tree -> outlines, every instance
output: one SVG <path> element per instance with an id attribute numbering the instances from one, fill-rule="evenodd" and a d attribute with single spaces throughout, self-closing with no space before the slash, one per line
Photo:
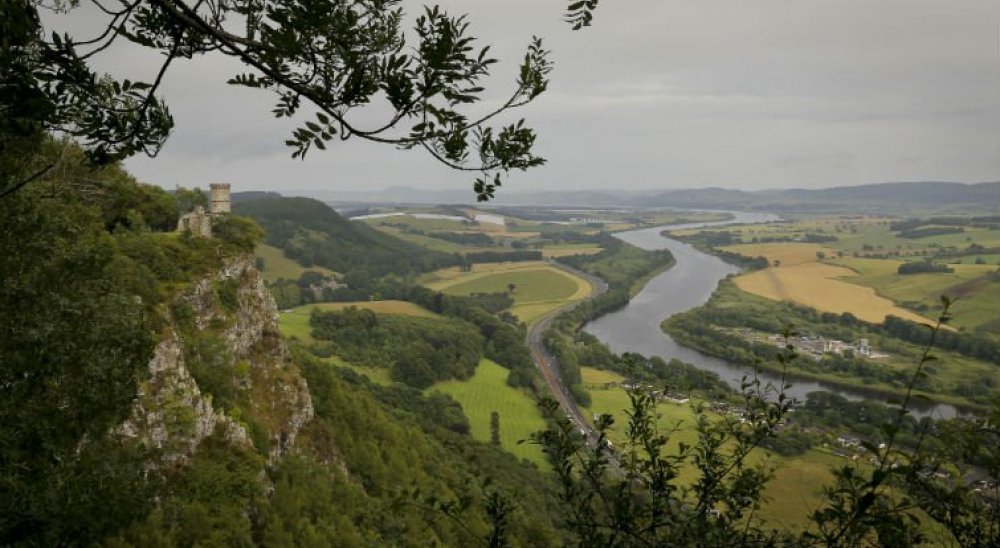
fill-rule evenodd
<path id="1" fill-rule="evenodd" d="M 507 291 L 508 295 L 514 293 L 514 292 L 516 288 L 516 284 L 512 283 L 508 283 L 507 286 Z"/>
<path id="2" fill-rule="evenodd" d="M 200 206 L 207 209 L 209 207 L 207 195 L 199 188 L 193 188 L 189 189 L 179 186 L 175 188 L 174 194 L 177 204 L 178 212 L 182 214 L 192 211 L 195 207 Z"/>
<path id="3" fill-rule="evenodd" d="M 500 417 L 498 411 L 492 411 L 490 418 L 490 443 L 495 447 L 501 447 L 500 428 Z"/>
<path id="4" fill-rule="evenodd" d="M 38 9 L 68 12 L 79 8 L 80 0 L 0 0 L 0 112 L 4 112 L 0 156 L 28 150 L 47 132 L 59 132 L 81 140 L 92 162 L 109 163 L 141 152 L 155 157 L 174 125 L 169 110 L 158 93 L 165 75 L 177 60 L 220 54 L 238 60 L 247 70 L 231 77 L 227 83 L 274 92 L 276 117 L 298 117 L 301 123 L 286 142 L 295 158 L 302 158 L 313 148 L 324 149 L 330 141 L 355 138 L 405 149 L 420 148 L 450 168 L 480 173 L 473 186 L 480 200 L 491 199 L 504 174 L 541 165 L 545 160 L 533 154 L 536 133 L 522 121 L 494 127 L 500 115 L 529 103 L 546 90 L 551 64 L 540 38 L 531 40 L 507 99 L 481 116 L 467 111 L 483 97 L 482 81 L 496 60 L 488 56 L 490 47 L 476 47 L 466 16 L 452 17 L 437 6 L 427 8 L 414 20 L 412 48 L 406 49 L 401 0 L 205 0 L 194 3 L 183 0 L 121 0 L 112 4 L 89 0 L 105 17 L 102 30 L 84 38 L 43 32 Z M 163 59 L 150 82 L 119 80 L 94 72 L 90 61 L 117 41 L 161 54 Z M 47 173 L 57 164 L 22 161 L 0 181 L 0 196 L 9 194 Z M 571 1 L 566 16 L 575 29 L 589 25 L 598 0 Z M 376 103 L 390 108 L 385 120 L 364 126 L 355 111 L 373 110 Z"/>

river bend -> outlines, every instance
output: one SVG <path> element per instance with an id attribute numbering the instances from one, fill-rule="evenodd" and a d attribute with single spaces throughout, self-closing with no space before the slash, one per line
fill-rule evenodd
<path id="1" fill-rule="evenodd" d="M 714 372 L 731 385 L 738 388 L 740 379 L 749 369 L 683 346 L 661 330 L 660 325 L 665 318 L 703 304 L 708 301 L 721 279 L 740 270 L 715 256 L 702 252 L 687 244 L 661 235 L 662 230 L 697 228 L 735 224 L 752 224 L 778 220 L 774 214 L 733 212 L 734 218 L 726 221 L 668 225 L 616 233 L 615 237 L 646 250 L 668 249 L 677 261 L 673 267 L 651 279 L 639 293 L 622 309 L 602 316 L 586 324 L 584 330 L 608 345 L 616 353 L 635 352 L 648 356 L 659 356 L 665 359 L 676 358 L 693 364 L 698 368 Z M 803 379 L 791 379 L 793 386 L 787 393 L 801 400 L 810 392 L 822 390 L 833 392 L 850 399 L 885 399 L 859 389 L 854 389 Z M 924 405 L 910 409 L 915 416 L 954 417 L 958 412 L 950 404 Z M 779 377 L 762 371 L 760 376 L 763 381 L 778 384 Z"/>

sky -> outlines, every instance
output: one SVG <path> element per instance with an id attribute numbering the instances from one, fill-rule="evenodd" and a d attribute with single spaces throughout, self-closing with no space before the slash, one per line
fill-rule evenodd
<path id="1" fill-rule="evenodd" d="M 544 167 L 512 175 L 505 192 L 578 189 L 765 188 L 815 188 L 895 181 L 994 181 L 1000 179 L 1000 2 L 993 0 L 602 0 L 592 27 L 574 33 L 561 19 L 564 0 L 449 0 L 441 4 L 454 14 L 469 13 L 472 33 L 500 59 L 487 83 L 489 105 L 513 89 L 517 64 L 533 34 L 543 37 L 555 63 L 548 92 L 515 113 L 538 130 L 537 152 L 549 161 Z M 176 128 L 158 158 L 131 158 L 125 165 L 141 180 L 169 188 L 229 181 L 236 190 L 273 190 L 288 193 L 367 191 L 399 186 L 433 189 L 471 189 L 471 175 L 453 172 L 421 153 L 361 141 L 335 142 L 325 151 L 312 150 L 304 161 L 293 160 L 285 143 L 292 127 L 271 116 L 274 97 L 267 92 L 229 86 L 224 82 L 241 68 L 231 60 L 215 56 L 175 65 L 164 82 L 163 93 L 175 117 Z M 97 67 L 119 77 L 152 80 L 157 58 L 129 46 L 113 48 L 97 60 Z M 47 21 L 85 36 L 100 20 L 86 11 Z M 407 0 L 402 3 L 412 21 L 423 4 Z"/>

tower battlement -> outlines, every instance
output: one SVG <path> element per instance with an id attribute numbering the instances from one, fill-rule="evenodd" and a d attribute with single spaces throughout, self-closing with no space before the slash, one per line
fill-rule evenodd
<path id="1" fill-rule="evenodd" d="M 230 197 L 231 185 L 228 183 L 212 183 L 210 186 L 210 199 L 211 207 L 210 211 L 212 214 L 231 213 L 231 195 Z"/>

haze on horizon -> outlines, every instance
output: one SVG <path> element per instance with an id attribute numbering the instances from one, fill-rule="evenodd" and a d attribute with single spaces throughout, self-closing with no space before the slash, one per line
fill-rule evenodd
<path id="1" fill-rule="evenodd" d="M 550 163 L 527 173 L 515 173 L 501 192 L 580 189 L 727 188 L 813 188 L 895 181 L 992 181 L 1000 178 L 1000 6 L 987 0 L 887 0 L 875 3 L 859 0 L 782 2 L 729 0 L 708 3 L 665 0 L 640 4 L 607 0 L 600 5 L 594 27 L 574 34 L 560 19 L 563 2 L 519 0 L 489 3 L 442 1 L 453 14 L 468 13 L 474 34 L 501 60 L 488 87 L 496 99 L 510 91 L 518 62 L 531 35 L 543 35 L 556 63 L 549 91 L 518 113 L 539 130 L 539 151 Z M 405 152 L 358 140 L 332 143 L 327 151 L 312 151 L 304 162 L 291 159 L 284 143 L 291 125 L 271 118 L 272 95 L 224 84 L 240 67 L 218 57 L 178 64 L 164 84 L 164 93 L 178 127 L 158 158 L 135 157 L 126 165 L 139 179 L 169 188 L 228 181 L 241 190 L 350 192 L 402 186 L 430 189 L 471 189 L 472 175 L 452 172 L 417 151 Z M 128 48 L 116 48 L 99 59 L 98 66 L 118 76 L 149 79 L 147 58 Z M 59 24 L 76 29 L 94 29 L 87 16 Z M 410 20 L 421 7 L 406 3 Z"/>

